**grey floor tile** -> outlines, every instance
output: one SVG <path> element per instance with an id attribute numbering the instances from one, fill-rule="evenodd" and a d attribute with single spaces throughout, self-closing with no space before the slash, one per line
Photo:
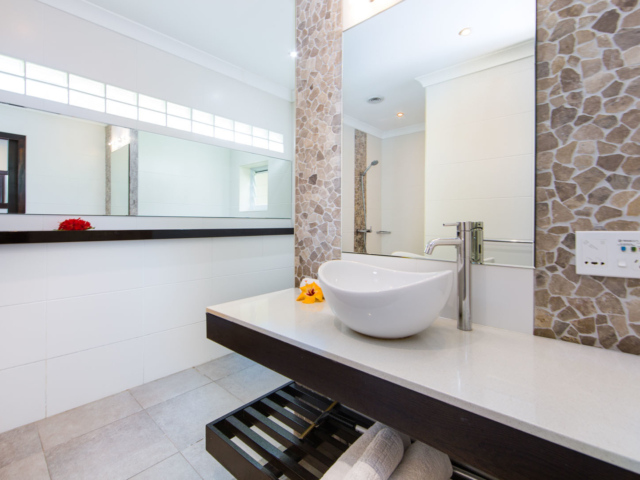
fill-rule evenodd
<path id="1" fill-rule="evenodd" d="M 243 405 L 243 402 L 215 383 L 211 383 L 197 389 L 152 407 L 146 410 L 149 414 L 181 452 L 204 437 L 206 424 Z"/>
<path id="2" fill-rule="evenodd" d="M 206 451 L 206 444 L 204 439 L 191 446 L 182 453 L 185 457 L 203 479 L 204 480 L 235 480 L 233 476 L 214 458 Z"/>
<path id="3" fill-rule="evenodd" d="M 131 478 L 131 480 L 198 480 L 202 479 L 199 475 L 180 453 L 174 455 L 139 474 Z"/>
<path id="4" fill-rule="evenodd" d="M 0 434 L 0 469 L 12 463 L 19 461 L 34 454 L 42 452 L 42 448 L 35 424 L 29 424 L 7 432 Z"/>
<path id="5" fill-rule="evenodd" d="M 43 420 L 37 423 L 43 447 L 45 451 L 63 443 L 131 415 L 143 409 L 128 391 L 122 393 L 84 405 Z"/>
<path id="6" fill-rule="evenodd" d="M 176 453 L 176 449 L 145 411 L 143 411 L 64 443 L 45 452 L 52 480 L 124 480 L 145 470 Z"/>
<path id="7" fill-rule="evenodd" d="M 192 368 L 187 370 L 177 373 L 131 389 L 130 392 L 145 409 L 173 398 L 211 382 L 211 380 L 196 370 Z"/>
<path id="8" fill-rule="evenodd" d="M 0 480 L 50 480 L 47 465 L 44 458 L 44 454 L 41 450 L 41 452 L 25 457 L 20 460 L 13 462 L 2 468 L 0 468 Z"/>
<path id="9" fill-rule="evenodd" d="M 236 353 L 232 353 L 196 367 L 198 371 L 215 381 L 233 374 L 257 364 L 247 358 Z"/>
<path id="10" fill-rule="evenodd" d="M 255 365 L 217 381 L 216 383 L 233 394 L 244 402 L 248 402 L 275 389 L 289 381 L 287 378 L 279 374 L 260 365 Z"/>

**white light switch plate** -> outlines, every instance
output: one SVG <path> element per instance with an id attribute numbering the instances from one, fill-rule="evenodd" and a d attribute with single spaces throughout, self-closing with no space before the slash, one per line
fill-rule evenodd
<path id="1" fill-rule="evenodd" d="M 576 233 L 576 273 L 584 275 L 631 278 L 640 278 L 640 232 L 615 231 L 611 232 L 597 231 L 582 231 Z"/>

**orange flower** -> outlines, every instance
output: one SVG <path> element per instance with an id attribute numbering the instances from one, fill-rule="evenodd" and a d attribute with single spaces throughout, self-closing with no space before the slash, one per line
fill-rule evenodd
<path id="1" fill-rule="evenodd" d="M 301 301 L 306 304 L 312 304 L 316 302 L 322 302 L 324 299 L 322 289 L 314 282 L 301 287 L 300 288 L 302 292 L 297 299 L 297 301 Z"/>

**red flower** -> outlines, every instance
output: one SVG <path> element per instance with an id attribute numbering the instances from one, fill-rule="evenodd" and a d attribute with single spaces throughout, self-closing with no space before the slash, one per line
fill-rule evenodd
<path id="1" fill-rule="evenodd" d="M 83 231 L 95 228 L 91 226 L 90 222 L 83 220 L 79 218 L 77 219 L 68 219 L 60 223 L 59 226 L 58 231 Z"/>

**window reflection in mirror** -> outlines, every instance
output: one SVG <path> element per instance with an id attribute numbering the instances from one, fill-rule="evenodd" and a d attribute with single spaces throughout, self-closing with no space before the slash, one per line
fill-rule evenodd
<path id="1" fill-rule="evenodd" d="M 343 192 L 342 204 L 343 251 L 427 259 L 455 260 L 455 248 L 436 249 L 433 256 L 424 256 L 425 245 L 434 238 L 456 236 L 455 228 L 443 227 L 444 222 L 484 221 L 485 263 L 533 266 L 534 204 L 535 73 L 534 68 L 535 0 L 462 0 L 454 2 L 434 2 L 427 0 L 405 0 L 345 32 L 343 50 L 344 65 Z M 380 163 L 366 171 L 375 159 Z"/>

